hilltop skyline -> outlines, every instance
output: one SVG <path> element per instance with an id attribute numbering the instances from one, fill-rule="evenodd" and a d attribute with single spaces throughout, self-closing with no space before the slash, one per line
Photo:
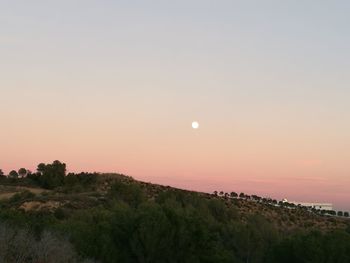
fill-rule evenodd
<path id="1" fill-rule="evenodd" d="M 350 166 L 350 103 L 349 47 L 350 42 L 348 9 L 350 5 L 347 1 L 296 3 L 292 1 L 262 3 L 258 1 L 190 1 L 167 2 L 159 1 L 139 1 L 137 5 L 126 1 L 60 1 L 52 4 L 43 1 L 3 4 L 0 10 L 0 50 L 2 75 L 0 89 L 0 168 L 7 172 L 22 167 L 35 170 L 36 164 L 58 159 L 68 163 L 70 171 L 120 172 L 141 180 L 201 191 L 211 192 L 215 190 L 237 191 L 298 201 L 331 202 L 338 209 L 350 210 Z M 190 125 L 197 120 L 200 128 L 194 130 Z"/>

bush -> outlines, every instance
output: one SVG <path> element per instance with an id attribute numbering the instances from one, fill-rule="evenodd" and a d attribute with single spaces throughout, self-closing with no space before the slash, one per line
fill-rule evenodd
<path id="1" fill-rule="evenodd" d="M 0 224 L 0 263 L 11 262 L 26 262 L 31 263 L 40 262 L 63 263 L 70 263 L 83 262 L 75 251 L 73 247 L 70 243 L 67 238 L 58 237 L 51 232 L 45 231 L 38 240 L 29 230 L 10 227 L 8 225 Z"/>
<path id="2" fill-rule="evenodd" d="M 34 198 L 36 195 L 33 193 L 27 190 L 17 193 L 10 198 L 9 200 L 12 204 L 13 203 L 25 200 Z"/>
<path id="3" fill-rule="evenodd" d="M 54 215 L 58 220 L 62 220 L 66 218 L 68 218 L 69 215 L 67 211 L 63 208 L 60 207 L 58 208 L 54 211 Z"/>
<path id="4" fill-rule="evenodd" d="M 116 181 L 111 187 L 108 194 L 110 198 L 112 198 L 123 201 L 132 206 L 136 206 L 142 203 L 146 198 L 145 193 L 144 193 L 139 185 L 135 183 L 124 183 L 120 181 Z"/>

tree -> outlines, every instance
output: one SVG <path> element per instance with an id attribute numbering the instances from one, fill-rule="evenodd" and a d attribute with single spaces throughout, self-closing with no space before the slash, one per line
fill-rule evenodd
<path id="1" fill-rule="evenodd" d="M 37 167 L 37 172 L 43 174 L 45 172 L 46 168 L 46 164 L 42 163 L 40 163 Z"/>
<path id="2" fill-rule="evenodd" d="M 123 201 L 127 203 L 131 206 L 135 207 L 140 204 L 141 204 L 144 199 L 145 201 L 145 195 L 141 187 L 137 184 L 132 183 L 128 184 L 127 184 L 120 182 L 115 182 L 111 187 L 109 194 L 110 198 L 111 198 Z"/>
<path id="3" fill-rule="evenodd" d="M 37 168 L 37 170 L 40 175 L 39 181 L 43 187 L 48 189 L 52 189 L 56 187 L 61 186 L 64 184 L 64 180 L 66 173 L 66 164 L 57 160 L 52 163 L 53 164 L 48 164 L 40 163 Z"/>
<path id="4" fill-rule="evenodd" d="M 18 178 L 18 174 L 17 171 L 13 170 L 11 172 L 10 170 L 9 177 L 12 178 Z"/>
<path id="5" fill-rule="evenodd" d="M 213 194 L 215 196 L 219 195 L 218 194 L 218 191 L 214 191 Z"/>
<path id="6" fill-rule="evenodd" d="M 231 198 L 237 198 L 238 196 L 239 195 L 235 192 L 231 192 L 230 195 Z"/>
<path id="7" fill-rule="evenodd" d="M 350 254 L 350 235 L 343 231 L 331 231 L 324 233 L 320 231 L 311 231 L 313 232 L 298 233 L 293 235 L 276 245 L 272 254 L 274 259 L 266 261 L 271 263 L 284 262 L 284 263 L 301 262 L 349 262 Z"/>
<path id="8" fill-rule="evenodd" d="M 258 196 L 256 195 L 251 195 L 251 198 L 256 201 L 258 201 Z"/>
<path id="9" fill-rule="evenodd" d="M 37 237 L 27 229 L 23 228 L 18 228 L 11 226 L 5 225 L 1 222 L 0 227 L 0 262 L 49 262 L 54 263 L 77 262 L 81 262 L 78 255 L 73 246 L 68 239 L 47 231 L 43 232 L 40 237 Z"/>
<path id="10" fill-rule="evenodd" d="M 342 211 L 338 211 L 337 214 L 337 216 L 343 216 L 343 212 Z"/>
<path id="11" fill-rule="evenodd" d="M 0 171 L 0 177 L 4 177 L 5 176 L 3 171 L 2 170 L 1 168 Z"/>
<path id="12" fill-rule="evenodd" d="M 240 198 L 244 198 L 245 196 L 245 195 L 242 191 L 239 195 Z"/>
<path id="13" fill-rule="evenodd" d="M 349 217 L 349 212 L 344 212 L 344 217 Z"/>
<path id="14" fill-rule="evenodd" d="M 332 210 L 331 210 L 327 212 L 329 213 L 328 214 L 332 215 L 336 215 L 336 211 Z"/>
<path id="15" fill-rule="evenodd" d="M 18 172 L 19 176 L 23 177 L 27 175 L 27 170 L 24 168 L 20 168 Z"/>

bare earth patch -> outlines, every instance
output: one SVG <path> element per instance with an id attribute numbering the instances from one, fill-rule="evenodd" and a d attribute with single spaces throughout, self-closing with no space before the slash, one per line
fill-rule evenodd
<path id="1" fill-rule="evenodd" d="M 61 202 L 55 201 L 42 202 L 38 201 L 27 201 L 29 202 L 25 202 L 18 208 L 21 209 L 22 209 L 27 212 L 27 211 L 31 211 L 50 210 L 54 210 L 60 207 L 62 204 Z"/>

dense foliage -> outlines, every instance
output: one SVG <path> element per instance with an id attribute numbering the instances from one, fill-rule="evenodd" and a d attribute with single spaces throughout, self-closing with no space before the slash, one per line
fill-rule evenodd
<path id="1" fill-rule="evenodd" d="M 27 229 L 14 227 L 9 225 L 0 224 L 0 263 L 16 262 L 17 263 L 31 262 L 35 263 L 40 262 L 63 263 L 68 263 L 81 262 L 88 263 L 93 261 L 81 259 L 70 242 L 66 239 L 58 236 L 51 232 L 45 231 L 38 237 L 33 233 Z"/>

